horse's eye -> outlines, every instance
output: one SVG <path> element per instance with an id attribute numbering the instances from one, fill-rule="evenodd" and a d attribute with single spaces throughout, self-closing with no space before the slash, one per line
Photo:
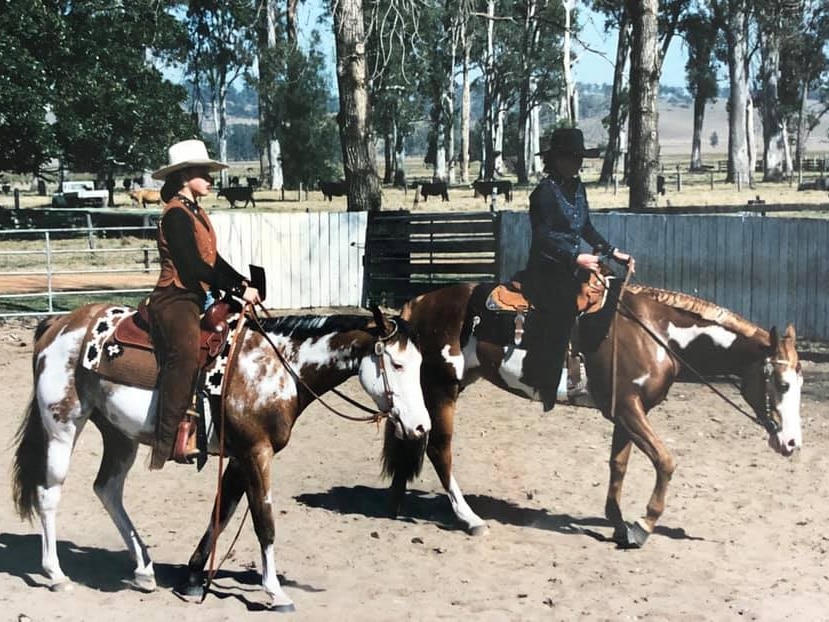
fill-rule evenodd
<path id="1" fill-rule="evenodd" d="M 404 366 L 403 365 L 392 360 L 391 363 L 392 366 L 395 371 L 402 371 Z"/>

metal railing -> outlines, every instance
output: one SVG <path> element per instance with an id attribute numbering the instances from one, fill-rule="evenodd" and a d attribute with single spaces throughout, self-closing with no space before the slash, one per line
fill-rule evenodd
<path id="1" fill-rule="evenodd" d="M 151 287 L 96 287 L 96 281 L 91 275 L 151 274 L 151 263 L 158 261 L 155 243 L 155 226 L 94 227 L 82 228 L 62 228 L 10 230 L 0 230 L 0 268 L 7 268 L 17 257 L 42 257 L 43 268 L 32 269 L 24 261 L 22 269 L 0 269 L 0 318 L 62 314 L 66 310 L 56 310 L 56 298 L 75 296 L 89 297 L 118 294 L 139 294 L 151 291 Z M 121 257 L 138 256 L 135 262 L 141 267 L 131 267 L 122 262 L 116 268 L 105 265 L 97 267 L 69 267 L 70 262 L 60 260 L 73 255 L 85 255 L 95 257 Z M 125 236 L 145 237 L 138 234 L 147 232 L 151 234 L 146 242 L 133 247 L 102 247 L 103 240 L 121 239 Z M 23 301 L 44 299 L 44 308 L 21 311 L 10 311 L 8 301 Z M 56 283 L 64 276 L 81 277 L 72 279 L 75 283 L 84 281 L 84 274 L 90 277 L 83 287 L 67 288 L 58 287 Z M 42 238 L 42 245 L 33 244 L 37 248 L 11 249 L 13 242 L 33 239 Z M 41 289 L 25 283 L 26 277 L 45 277 L 45 286 Z M 57 240 L 81 240 L 77 248 L 61 248 Z M 14 281 L 24 281 L 22 286 Z M 106 264 L 115 263 L 107 259 Z"/>

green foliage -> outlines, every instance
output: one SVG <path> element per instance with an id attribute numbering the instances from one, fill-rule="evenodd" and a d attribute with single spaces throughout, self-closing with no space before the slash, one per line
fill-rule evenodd
<path id="1" fill-rule="evenodd" d="M 342 158 L 335 119 L 327 111 L 330 87 L 325 76 L 324 57 L 318 49 L 319 39 L 313 38 L 310 50 L 306 52 L 284 41 L 278 43 L 276 47 L 262 52 L 259 63 L 266 66 L 270 82 L 259 80 L 257 84 L 264 102 L 263 126 L 259 144 L 270 134 L 280 140 L 283 176 L 286 186 L 295 188 L 301 183 L 310 188 L 318 178 L 330 179 L 342 177 Z"/>
<path id="2" fill-rule="evenodd" d="M 38 173 L 51 157 L 60 157 L 69 168 L 101 175 L 116 162 L 121 162 L 128 171 L 154 167 L 166 157 L 165 148 L 172 140 L 196 134 L 181 106 L 185 91 L 164 79 L 160 71 L 149 63 L 146 56 L 148 49 L 158 59 L 175 59 L 180 31 L 174 18 L 163 10 L 166 3 L 153 0 L 124 0 L 117 6 L 102 0 L 82 0 L 59 2 L 20 0 L 4 0 L 4 27 L 11 35 L 0 42 L 5 71 L 0 81 L 0 135 L 4 148 L 0 166 L 16 172 Z"/>

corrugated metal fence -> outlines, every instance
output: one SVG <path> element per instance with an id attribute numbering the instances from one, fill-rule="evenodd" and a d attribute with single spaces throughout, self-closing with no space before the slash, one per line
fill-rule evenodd
<path id="1" fill-rule="evenodd" d="M 825 288 L 829 280 L 829 220 L 778 218 L 755 216 L 695 215 L 609 214 L 596 213 L 590 217 L 596 227 L 611 243 L 632 253 L 637 261 L 636 279 L 641 283 L 696 295 L 725 307 L 764 327 L 794 324 L 800 337 L 829 341 L 829 297 Z M 506 279 L 526 262 L 530 236 L 528 214 L 502 211 L 499 274 Z"/>

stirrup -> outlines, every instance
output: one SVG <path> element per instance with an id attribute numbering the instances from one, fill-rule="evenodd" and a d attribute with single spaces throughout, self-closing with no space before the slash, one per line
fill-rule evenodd
<path id="1" fill-rule="evenodd" d="M 179 423 L 171 455 L 171 459 L 177 463 L 182 464 L 192 464 L 199 455 L 199 450 L 197 446 L 196 431 L 196 419 L 188 412 Z"/>

